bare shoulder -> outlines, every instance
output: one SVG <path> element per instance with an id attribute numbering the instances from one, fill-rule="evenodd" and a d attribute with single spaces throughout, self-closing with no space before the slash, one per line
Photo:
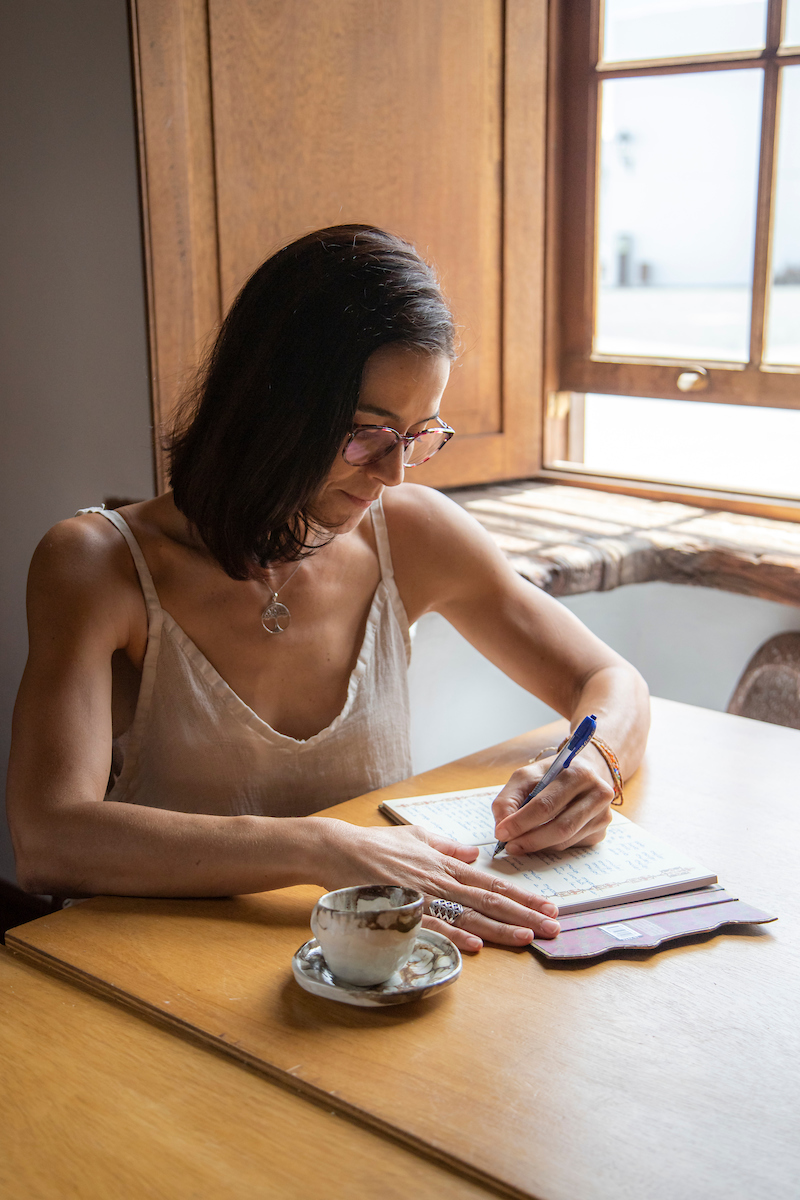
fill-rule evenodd
<path id="1" fill-rule="evenodd" d="M 141 599 L 136 572 L 128 549 L 118 531 L 99 514 L 86 514 L 61 521 L 46 533 L 33 553 L 28 580 L 28 611 L 31 634 L 35 635 L 40 621 L 44 620 L 66 632 L 88 625 L 108 633 L 113 629 L 115 640 L 124 645 L 131 617 Z M 58 609 L 59 622 L 53 622 L 54 604 Z"/>
<path id="2" fill-rule="evenodd" d="M 458 504 L 436 488 L 418 484 L 402 484 L 398 487 L 386 488 L 383 498 L 387 522 L 401 534 L 404 528 L 413 528 L 417 534 L 427 529 L 432 538 L 437 538 L 440 529 L 450 533 L 454 529 L 481 530 L 479 524 Z"/>
<path id="3" fill-rule="evenodd" d="M 455 502 L 437 490 L 420 485 L 402 484 L 383 495 L 393 562 L 398 584 L 410 617 L 433 608 L 442 611 L 442 606 L 464 590 L 510 584 L 515 577 L 505 558 L 483 528 Z"/>
<path id="4" fill-rule="evenodd" d="M 406 550 L 414 550 L 417 556 L 430 554 L 443 566 L 451 562 L 457 566 L 465 555 L 504 561 L 494 542 L 474 518 L 450 498 L 434 488 L 411 484 L 403 484 L 383 494 L 393 557 L 402 557 Z"/>
<path id="5" fill-rule="evenodd" d="M 98 514 L 86 514 L 61 521 L 47 532 L 36 547 L 31 564 L 30 578 L 32 585 L 53 583 L 80 589 L 99 583 L 110 584 L 117 577 L 120 583 L 131 572 L 125 568 L 133 562 L 118 531 L 104 518 Z"/>

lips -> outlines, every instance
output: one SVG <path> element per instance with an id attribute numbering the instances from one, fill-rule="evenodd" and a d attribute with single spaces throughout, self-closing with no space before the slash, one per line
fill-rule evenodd
<path id="1" fill-rule="evenodd" d="M 351 494 L 342 489 L 342 494 L 348 498 L 353 504 L 365 509 L 369 507 L 378 497 L 364 498 Z"/>

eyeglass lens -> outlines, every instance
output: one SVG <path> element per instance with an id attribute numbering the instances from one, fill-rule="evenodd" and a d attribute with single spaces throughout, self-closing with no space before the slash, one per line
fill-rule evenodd
<path id="1" fill-rule="evenodd" d="M 345 460 L 354 465 L 366 465 L 377 461 L 392 451 L 397 443 L 397 437 L 390 429 L 364 429 L 357 430 L 344 452 Z M 403 446 L 403 460 L 405 465 L 411 466 L 419 465 L 437 452 L 449 439 L 448 431 L 437 428 L 424 431 L 411 442 Z"/>

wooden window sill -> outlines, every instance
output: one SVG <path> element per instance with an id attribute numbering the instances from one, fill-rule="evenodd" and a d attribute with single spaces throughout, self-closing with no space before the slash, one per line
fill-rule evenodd
<path id="1" fill-rule="evenodd" d="M 800 524 L 574 487 L 527 481 L 513 483 L 451 490 L 447 493 L 482 524 L 521 575 L 555 597 L 611 589 L 628 584 L 656 581 L 710 587 L 800 607 Z"/>

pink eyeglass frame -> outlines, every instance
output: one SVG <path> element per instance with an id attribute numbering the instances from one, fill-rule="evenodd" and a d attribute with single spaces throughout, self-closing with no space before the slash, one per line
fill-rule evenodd
<path id="1" fill-rule="evenodd" d="M 438 423 L 438 428 L 429 428 L 412 435 L 402 435 L 392 427 L 377 425 L 360 424 L 355 427 L 348 437 L 342 450 L 342 456 L 350 465 L 363 466 L 371 465 L 392 453 L 400 442 L 404 445 L 404 456 L 407 448 L 426 435 L 432 433 L 445 433 L 444 441 L 429 455 L 418 462 L 413 463 L 404 461 L 404 465 L 410 468 L 418 466 L 426 462 L 442 449 L 456 432 L 439 417 L 433 419 Z M 396 439 L 393 445 L 389 446 L 382 454 L 360 463 L 354 463 L 347 458 L 347 450 L 361 430 L 374 430 L 392 433 Z"/>

